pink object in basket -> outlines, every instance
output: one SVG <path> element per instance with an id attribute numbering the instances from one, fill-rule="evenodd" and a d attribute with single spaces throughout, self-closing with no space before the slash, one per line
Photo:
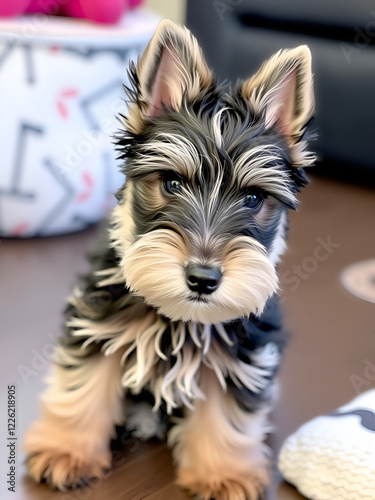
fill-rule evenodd
<path id="1" fill-rule="evenodd" d="M 81 18 L 85 18 L 87 17 L 84 12 L 80 0 L 69 0 L 65 5 L 63 9 L 64 14 L 70 17 Z"/>
<path id="2" fill-rule="evenodd" d="M 141 5 L 144 0 L 56 0 L 52 2 L 41 0 L 2 0 L 0 4 L 0 17 L 14 17 L 26 13 L 63 14 L 71 17 L 84 18 L 100 23 L 109 24 L 116 24 L 129 8 L 135 8 Z"/>
<path id="3" fill-rule="evenodd" d="M 28 13 L 42 13 L 50 15 L 54 15 L 58 13 L 60 8 L 59 1 L 57 0 L 52 1 L 44 0 L 28 0 L 28 6 L 25 12 Z"/>
<path id="4" fill-rule="evenodd" d="M 144 1 L 145 0 L 129 0 L 129 8 L 135 8 L 140 6 Z"/>
<path id="5" fill-rule="evenodd" d="M 73 13 L 73 17 L 78 17 L 87 18 L 100 23 L 113 24 L 117 22 L 125 12 L 127 6 L 127 2 L 123 0 L 70 0 L 65 9 L 69 15 L 72 15 L 70 12 L 72 7 L 74 8 Z"/>
<path id="6" fill-rule="evenodd" d="M 19 15 L 25 12 L 30 0 L 2 0 L 0 3 L 0 17 L 14 17 Z"/>

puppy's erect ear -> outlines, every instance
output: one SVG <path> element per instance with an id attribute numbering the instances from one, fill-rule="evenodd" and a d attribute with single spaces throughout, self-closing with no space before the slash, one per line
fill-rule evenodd
<path id="1" fill-rule="evenodd" d="M 280 51 L 262 65 L 261 69 L 251 78 L 242 84 L 241 94 L 252 103 L 256 110 L 265 109 L 266 128 L 276 126 L 284 134 L 291 145 L 298 142 L 304 131 L 306 125 L 314 114 L 314 108 L 313 81 L 311 69 L 311 54 L 308 46 L 300 46 L 294 49 Z"/>
<path id="2" fill-rule="evenodd" d="M 212 85 L 212 74 L 207 65 L 197 41 L 186 28 L 179 26 L 168 20 L 164 20 L 160 24 L 140 59 L 133 73 L 133 79 L 134 92 L 132 92 L 127 121 L 127 126 L 133 133 L 140 133 L 150 117 L 157 116 L 163 112 L 163 106 L 179 109 L 185 93 L 188 100 L 192 100 L 198 96 L 202 90 L 207 89 Z"/>

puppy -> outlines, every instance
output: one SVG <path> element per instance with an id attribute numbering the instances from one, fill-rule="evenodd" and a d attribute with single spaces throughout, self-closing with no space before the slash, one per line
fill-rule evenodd
<path id="1" fill-rule="evenodd" d="M 224 500 L 256 499 L 269 478 L 269 454 L 263 440 L 270 428 L 267 418 L 275 392 L 275 378 L 285 341 L 278 305 L 277 263 L 285 247 L 288 209 L 297 208 L 296 192 L 307 183 L 303 168 L 313 163 L 314 155 L 306 150 L 306 131 L 314 112 L 310 52 L 306 46 L 278 52 L 251 78 L 238 85 L 233 91 L 217 85 L 194 37 L 184 28 L 163 20 L 136 66 L 130 68 L 131 88 L 127 88 L 128 114 L 120 118 L 122 124 L 117 142 L 126 182 L 118 194 L 118 204 L 112 213 L 105 249 L 93 258 L 91 272 L 76 287 L 70 297 L 64 334 L 57 344 L 53 372 L 43 398 L 41 419 L 32 425 L 26 436 L 28 472 L 37 481 L 46 480 L 55 488 L 75 487 L 93 477 L 101 477 L 111 465 L 110 443 L 116 425 L 126 423 L 129 408 L 135 421 L 133 397 L 151 399 L 155 418 L 169 416 L 167 441 L 172 448 L 177 470 L 177 483 L 200 498 Z"/>

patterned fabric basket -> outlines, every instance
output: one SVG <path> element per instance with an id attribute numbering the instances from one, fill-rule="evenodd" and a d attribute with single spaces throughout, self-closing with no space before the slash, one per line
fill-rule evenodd
<path id="1" fill-rule="evenodd" d="M 127 14 L 119 25 L 109 27 L 78 20 L 35 15 L 0 22 L 0 237 L 29 237 L 54 235 L 80 230 L 100 220 L 114 204 L 114 194 L 123 182 L 123 177 L 118 171 L 112 137 L 118 128 L 115 116 L 126 111 L 122 84 L 128 84 L 126 69 L 130 60 L 135 60 L 144 49 L 159 21 L 158 17 L 141 9 Z"/>

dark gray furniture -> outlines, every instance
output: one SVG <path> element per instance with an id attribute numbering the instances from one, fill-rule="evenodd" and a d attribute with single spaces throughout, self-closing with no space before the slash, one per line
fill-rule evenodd
<path id="1" fill-rule="evenodd" d="M 314 146 L 323 165 L 337 176 L 343 176 L 346 171 L 354 180 L 358 174 L 366 174 L 367 178 L 375 180 L 375 3 L 371 0 L 208 0 L 188 0 L 187 25 L 197 37 L 211 66 L 215 69 L 220 78 L 227 78 L 233 81 L 250 76 L 265 59 L 281 48 L 289 48 L 306 43 L 312 51 L 316 98 L 316 125 L 319 135 L 318 141 Z"/>

